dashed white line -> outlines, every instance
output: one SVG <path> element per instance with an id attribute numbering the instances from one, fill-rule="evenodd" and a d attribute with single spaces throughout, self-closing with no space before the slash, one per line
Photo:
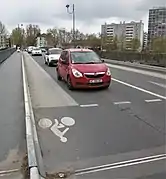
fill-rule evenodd
<path id="1" fill-rule="evenodd" d="M 157 83 L 152 81 L 148 81 L 153 84 L 161 87 L 166 88 L 166 85 L 161 83 Z"/>
<path id="2" fill-rule="evenodd" d="M 153 102 L 159 102 L 163 100 L 160 99 L 152 99 L 148 100 L 146 100 L 144 101 L 148 103 Z"/>
<path id="3" fill-rule="evenodd" d="M 119 102 L 114 102 L 115 105 L 122 104 L 130 104 L 132 102 L 128 101 L 121 101 Z"/>
<path id="4" fill-rule="evenodd" d="M 119 79 L 112 78 L 112 80 L 122 84 L 126 86 L 131 87 L 131 88 L 136 89 L 145 93 L 152 95 L 156 97 L 158 97 L 162 99 L 165 99 L 166 101 L 166 96 L 163 96 L 155 93 L 142 88 L 135 86 L 125 82 L 118 80 Z"/>
<path id="5" fill-rule="evenodd" d="M 80 107 L 98 107 L 100 105 L 96 104 L 83 104 L 85 105 L 80 105 Z"/>

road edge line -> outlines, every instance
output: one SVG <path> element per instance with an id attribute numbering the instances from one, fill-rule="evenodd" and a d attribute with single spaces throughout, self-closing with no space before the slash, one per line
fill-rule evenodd
<path id="1" fill-rule="evenodd" d="M 34 119 L 34 115 L 31 103 L 30 95 L 29 91 L 28 82 L 26 74 L 24 58 L 23 52 L 21 55 L 22 69 L 23 85 L 24 99 L 25 111 L 25 115 L 26 133 L 27 150 L 28 158 L 28 164 L 30 172 L 30 179 L 41 179 L 41 175 L 44 179 L 46 176 L 45 171 L 43 171 L 41 172 L 40 168 L 42 168 L 44 169 L 43 165 L 42 158 L 40 158 L 40 162 L 38 161 L 40 156 L 42 156 L 41 153 L 39 142 L 37 135 L 36 127 Z"/>

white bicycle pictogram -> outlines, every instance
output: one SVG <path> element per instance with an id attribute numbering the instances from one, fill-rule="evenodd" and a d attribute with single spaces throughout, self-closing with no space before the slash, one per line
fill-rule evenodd
<path id="1" fill-rule="evenodd" d="M 60 141 L 64 143 L 67 142 L 68 138 L 63 135 L 69 130 L 69 127 L 73 126 L 75 124 L 75 120 L 73 118 L 69 117 L 63 117 L 63 119 L 62 117 L 60 121 L 62 122 L 57 121 L 59 120 L 58 119 L 54 119 L 54 125 L 51 120 L 47 118 L 44 118 L 40 119 L 38 123 L 40 127 L 44 129 L 49 128 L 50 128 L 50 129 L 54 134 L 60 138 Z M 62 129 L 64 128 L 66 128 L 62 131 L 58 129 Z"/>

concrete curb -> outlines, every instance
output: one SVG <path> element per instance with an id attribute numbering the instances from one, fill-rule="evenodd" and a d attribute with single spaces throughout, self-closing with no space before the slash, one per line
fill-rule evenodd
<path id="1" fill-rule="evenodd" d="M 30 173 L 30 179 L 41 179 L 41 175 L 43 179 L 44 178 L 47 177 L 45 175 L 44 167 L 43 165 L 41 152 L 37 135 L 36 127 L 34 117 L 30 96 L 28 84 L 28 80 L 26 74 L 24 59 L 23 54 L 22 52 L 22 66 L 23 84 L 24 97 L 25 113 L 26 132 L 27 150 L 28 158 L 28 162 Z M 42 172 L 40 172 L 41 170 L 42 167 Z"/>
<path id="2" fill-rule="evenodd" d="M 164 74 L 166 74 L 166 68 L 153 66 L 140 64 L 138 63 L 125 62 L 114 60 L 106 59 L 102 58 L 104 59 L 106 63 L 118 65 L 125 66 L 129 67 L 134 68 L 145 70 L 156 72 Z"/>

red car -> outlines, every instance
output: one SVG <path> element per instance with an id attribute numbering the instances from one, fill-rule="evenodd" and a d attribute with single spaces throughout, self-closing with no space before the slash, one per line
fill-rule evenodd
<path id="1" fill-rule="evenodd" d="M 63 80 L 62 79 L 67 82 L 68 87 L 70 90 L 74 88 L 94 88 L 103 87 L 108 88 L 111 82 L 111 74 L 110 70 L 106 65 L 103 60 L 101 60 L 99 56 L 93 51 L 88 49 L 66 49 L 68 50 L 63 50 L 57 64 L 57 69 L 56 67 L 58 81 L 59 80 Z"/>

